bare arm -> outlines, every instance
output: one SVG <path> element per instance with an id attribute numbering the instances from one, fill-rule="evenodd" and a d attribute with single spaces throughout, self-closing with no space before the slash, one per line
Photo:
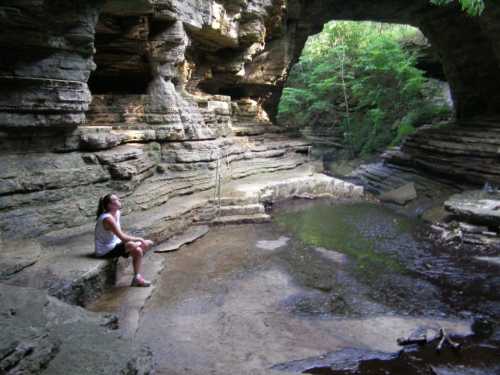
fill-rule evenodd
<path id="1" fill-rule="evenodd" d="M 117 226 L 116 222 L 112 216 L 108 216 L 103 220 L 103 224 L 106 230 L 109 230 L 119 238 L 123 242 L 133 241 L 144 242 L 144 239 L 137 237 L 131 236 L 125 233 Z"/>

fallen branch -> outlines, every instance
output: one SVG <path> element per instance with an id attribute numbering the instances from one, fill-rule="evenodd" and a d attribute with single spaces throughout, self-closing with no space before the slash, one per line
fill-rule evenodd
<path id="1" fill-rule="evenodd" d="M 397 340 L 397 344 L 401 346 L 412 345 L 416 344 L 419 345 L 424 345 L 427 343 L 427 339 L 426 335 L 422 335 L 422 336 L 415 338 L 398 338 Z"/>
<path id="2" fill-rule="evenodd" d="M 439 353 L 443 348 L 445 343 L 448 343 L 452 348 L 456 350 L 460 348 L 460 344 L 453 341 L 448 334 L 444 328 L 440 328 L 439 332 L 439 336 L 440 340 L 436 348 L 436 349 Z"/>

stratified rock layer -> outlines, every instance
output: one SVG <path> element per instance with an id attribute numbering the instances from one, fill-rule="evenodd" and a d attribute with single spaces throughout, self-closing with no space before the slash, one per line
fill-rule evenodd
<path id="1" fill-rule="evenodd" d="M 268 220 L 261 204 L 292 196 L 313 196 L 325 193 L 359 194 L 351 185 L 318 177 L 296 179 L 289 183 L 278 182 L 264 189 L 250 185 L 241 190 L 245 199 L 216 195 L 238 179 L 296 169 L 308 162 L 309 141 L 284 137 L 272 122 L 290 65 L 297 59 L 308 36 L 319 31 L 325 22 L 334 19 L 374 20 L 409 23 L 421 28 L 441 56 L 460 120 L 478 116 L 498 119 L 500 95 L 496 85 L 500 77 L 500 4 L 486 0 L 486 12 L 479 18 L 468 17 L 455 5 L 440 8 L 430 5 L 428 0 L 339 1 L 271 0 L 66 0 L 3 0 L 0 5 L 0 214 L 2 325 L 0 372 L 36 373 L 46 369 L 46 373 L 148 373 L 152 367 L 150 353 L 134 357 L 135 348 L 100 330 L 94 318 L 60 303 L 40 292 L 4 284 L 30 286 L 45 290 L 64 301 L 84 305 L 109 284 L 116 263 L 88 258 L 92 250 L 92 223 L 98 197 L 114 190 L 124 201 L 123 226 L 139 235 L 147 235 L 158 241 L 171 237 L 195 222 Z M 440 171 L 444 161 L 451 160 L 455 176 L 498 182 L 495 166 L 495 122 L 487 126 L 487 135 L 476 141 L 484 130 L 479 123 L 463 131 L 467 133 L 453 144 L 449 128 L 441 133 L 418 133 L 405 147 L 412 164 Z M 29 237 L 40 237 L 40 247 L 25 239 Z M 440 162 L 432 161 L 432 155 L 439 155 Z"/>
<path id="2" fill-rule="evenodd" d="M 290 64 L 297 59 L 308 36 L 318 31 L 326 21 L 333 19 L 364 19 L 408 23 L 420 27 L 440 54 L 460 119 L 498 115 L 499 94 L 494 84 L 500 77 L 499 5 L 487 0 L 485 12 L 479 17 L 469 17 L 456 6 L 435 7 L 426 0 L 406 1 L 387 0 L 374 2 L 251 0 L 231 1 L 123 0 L 70 0 L 65 2 L 46 0 L 5 1 L 0 6 L 0 44 L 5 52 L 0 63 L 0 225 L 4 238 L 34 236 L 91 222 L 97 197 L 112 190 L 123 197 L 128 211 L 147 211 L 175 197 L 213 188 L 221 175 L 227 180 L 296 167 L 307 161 L 308 142 L 281 137 L 272 122 Z M 418 166 L 430 166 L 439 172 L 444 160 L 452 162 L 451 173 L 474 180 L 498 180 L 493 163 L 495 129 L 489 125 L 486 130 L 477 124 L 455 136 L 468 152 L 458 151 L 448 136 L 454 129 L 425 133 L 406 142 L 406 151 Z"/>
<path id="3" fill-rule="evenodd" d="M 500 121 L 490 120 L 477 120 L 464 121 L 439 128 L 422 128 L 404 142 L 401 148 L 401 152 L 389 156 L 389 161 L 396 164 L 404 164 L 427 170 L 433 173 L 453 179 L 464 184 L 478 185 L 490 182 L 496 185 L 500 185 L 500 169 L 497 161 L 500 148 Z"/>
<path id="4" fill-rule="evenodd" d="M 462 221 L 477 224 L 489 225 L 497 228 L 500 224 L 500 195 L 497 193 L 489 193 L 482 191 L 468 191 L 463 193 L 453 195 L 444 204 L 445 208 Z"/>

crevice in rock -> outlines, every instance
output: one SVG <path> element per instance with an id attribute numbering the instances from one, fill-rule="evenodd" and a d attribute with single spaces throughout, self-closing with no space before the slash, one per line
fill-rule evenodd
<path id="1" fill-rule="evenodd" d="M 100 74 L 98 69 L 98 71 L 91 75 L 88 83 L 89 88 L 93 95 L 110 95 L 114 94 L 123 95 L 138 95 L 145 94 L 149 83 L 152 78 L 150 74 L 145 72 L 143 73 L 139 73 L 119 75 L 120 74 L 112 75 L 106 75 Z"/>
<path id="2" fill-rule="evenodd" d="M 94 58 L 97 68 L 90 76 L 88 83 L 91 93 L 95 95 L 107 94 L 124 95 L 133 95 L 146 94 L 148 85 L 152 78 L 147 55 L 147 43 L 150 30 L 150 19 L 145 16 L 115 16 L 102 13 L 96 26 L 95 45 L 96 51 Z"/>

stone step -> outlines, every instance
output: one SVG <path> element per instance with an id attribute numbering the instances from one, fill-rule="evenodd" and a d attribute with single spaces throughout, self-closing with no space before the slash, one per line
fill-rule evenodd
<path id="1" fill-rule="evenodd" d="M 119 327 L 119 331 L 122 337 L 134 337 L 139 324 L 142 309 L 155 290 L 156 284 L 165 265 L 165 257 L 149 251 L 144 258 L 141 272 L 145 278 L 152 282 L 151 287 L 142 288 L 140 287 L 129 287 L 133 277 L 133 273 L 131 263 L 131 258 L 119 260 L 124 264 L 117 272 L 115 285 L 107 289 L 98 300 L 86 306 L 88 310 L 96 312 L 106 312 L 111 309 L 118 317 Z"/>
<path id="2" fill-rule="evenodd" d="M 90 228 L 84 228 L 81 233 L 75 229 L 68 229 L 66 235 L 56 234 L 45 235 L 44 240 L 40 240 L 40 257 L 24 258 L 18 260 L 20 264 L 18 268 L 34 262 L 24 269 L 19 269 L 19 272 L 3 275 L 3 282 L 13 285 L 47 290 L 49 295 L 53 296 L 67 303 L 84 306 L 97 297 L 114 282 L 117 266 L 117 259 L 99 259 L 94 256 L 94 236 Z M 7 270 L 17 268 L 11 267 L 0 257 L 0 265 Z M 6 255 L 12 254 L 8 251 Z"/>
<path id="3" fill-rule="evenodd" d="M 245 215 L 249 215 L 265 213 L 264 205 L 260 204 L 249 204 L 247 205 L 233 205 L 223 206 L 219 208 L 219 216 L 228 216 Z"/>
<path id="4" fill-rule="evenodd" d="M 234 197 L 221 197 L 221 199 L 211 199 L 210 198 L 209 203 L 215 206 L 218 206 L 220 201 L 220 207 L 227 206 L 233 206 L 244 205 L 257 204 L 258 202 L 258 197 L 256 196 L 236 196 Z"/>
<path id="5" fill-rule="evenodd" d="M 267 126 L 233 126 L 232 129 L 233 133 L 238 136 L 252 136 L 264 134 L 269 130 Z"/>
<path id="6" fill-rule="evenodd" d="M 264 214 L 255 214 L 253 215 L 238 215 L 218 217 L 213 220 L 212 224 L 216 225 L 239 224 L 258 223 L 262 223 L 269 222 L 271 219 L 270 215 Z"/>

